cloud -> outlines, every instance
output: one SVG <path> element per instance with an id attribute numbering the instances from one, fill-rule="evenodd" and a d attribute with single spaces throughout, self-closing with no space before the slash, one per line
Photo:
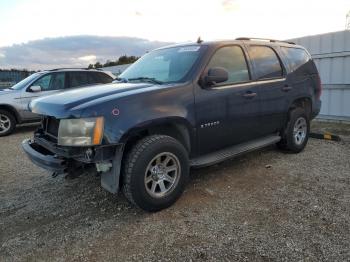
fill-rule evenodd
<path id="1" fill-rule="evenodd" d="M 94 55 L 85 55 L 87 56 L 83 56 L 78 58 L 79 60 L 91 62 L 92 61 L 96 61 L 97 57 Z"/>
<path id="2" fill-rule="evenodd" d="M 238 10 L 239 6 L 238 1 L 236 0 L 226 0 L 222 1 L 222 6 L 224 10 L 224 11 L 231 12 L 229 11 L 234 11 Z"/>
<path id="3" fill-rule="evenodd" d="M 90 63 L 97 61 L 104 62 L 108 60 L 115 60 L 122 55 L 131 55 L 140 56 L 153 49 L 170 44 L 167 42 L 151 41 L 144 39 L 133 37 L 109 37 L 82 35 L 80 36 L 72 36 L 42 39 L 0 48 L 0 68 L 25 68 L 29 69 L 40 70 L 61 67 L 85 67 Z"/>
<path id="4" fill-rule="evenodd" d="M 143 13 L 139 11 L 135 11 L 135 16 L 143 16 Z"/>

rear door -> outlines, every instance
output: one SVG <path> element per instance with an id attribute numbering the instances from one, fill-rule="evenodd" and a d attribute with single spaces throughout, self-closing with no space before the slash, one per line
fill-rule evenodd
<path id="1" fill-rule="evenodd" d="M 67 88 L 73 88 L 87 86 L 92 84 L 94 84 L 90 82 L 90 77 L 89 77 L 87 72 L 83 71 L 72 71 L 67 74 L 69 75 Z"/>
<path id="2" fill-rule="evenodd" d="M 252 44 L 247 46 L 250 59 L 251 59 L 254 73 L 254 79 L 259 89 L 261 108 L 259 114 L 259 127 L 258 131 L 260 136 L 271 134 L 279 131 L 283 126 L 288 109 L 288 101 L 289 92 L 293 89 L 286 79 L 286 69 L 277 53 L 277 50 L 270 46 Z"/>
<path id="3" fill-rule="evenodd" d="M 217 67 L 221 67 L 227 70 L 230 78 L 225 82 L 207 88 L 197 85 L 195 91 L 197 131 L 199 153 L 203 154 L 207 153 L 249 140 L 256 137 L 256 131 L 258 127 L 259 101 L 258 94 L 258 89 L 251 79 L 245 54 L 241 46 L 237 45 L 231 45 L 218 48 L 212 56 L 203 73 L 204 75 L 210 68 Z"/>

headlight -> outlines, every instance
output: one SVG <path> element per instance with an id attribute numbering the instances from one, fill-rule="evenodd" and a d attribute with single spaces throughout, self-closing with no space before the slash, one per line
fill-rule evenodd
<path id="1" fill-rule="evenodd" d="M 99 145 L 102 141 L 104 125 L 104 121 L 103 117 L 98 117 L 96 118 L 70 119 L 64 119 L 60 120 L 58 135 L 58 144 L 65 146 L 86 146 Z"/>

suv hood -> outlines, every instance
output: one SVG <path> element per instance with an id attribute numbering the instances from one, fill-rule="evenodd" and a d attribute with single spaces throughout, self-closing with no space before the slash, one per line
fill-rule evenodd
<path id="1" fill-rule="evenodd" d="M 108 100 L 141 92 L 146 88 L 153 89 L 161 87 L 147 83 L 116 83 L 114 84 L 98 85 L 87 87 L 74 89 L 67 91 L 65 91 L 33 100 L 29 106 L 32 112 L 37 114 L 53 116 L 57 118 L 78 118 L 84 109 L 92 105 L 101 105 Z"/>

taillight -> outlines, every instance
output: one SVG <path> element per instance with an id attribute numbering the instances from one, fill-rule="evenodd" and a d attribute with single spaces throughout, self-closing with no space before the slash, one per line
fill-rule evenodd
<path id="1" fill-rule="evenodd" d="M 322 86 L 321 79 L 319 75 L 317 75 L 317 81 L 316 94 L 316 98 L 319 99 L 320 99 L 322 92 Z"/>

